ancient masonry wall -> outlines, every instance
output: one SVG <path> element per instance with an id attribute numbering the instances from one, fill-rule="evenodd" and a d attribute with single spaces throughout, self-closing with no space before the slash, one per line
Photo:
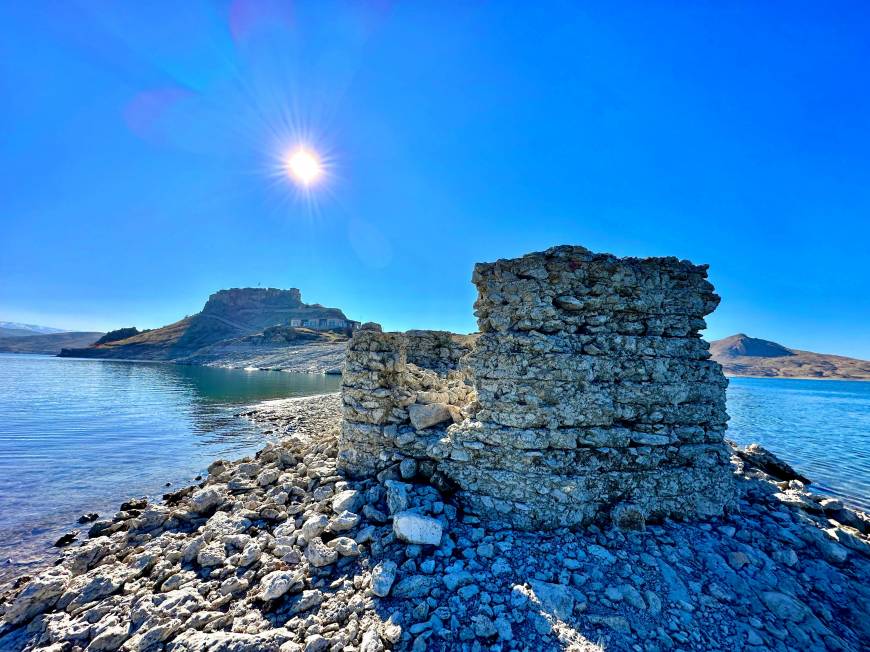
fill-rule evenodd
<path id="1" fill-rule="evenodd" d="M 363 325 L 353 336 L 348 346 L 342 382 L 342 399 L 343 419 L 340 439 L 339 466 L 351 475 L 370 475 L 406 459 L 425 461 L 431 459 L 427 450 L 443 436 L 445 426 L 465 419 L 462 409 L 474 398 L 466 370 L 460 368 L 459 358 L 469 352 L 474 338 L 441 331 L 409 331 L 405 333 L 384 333 L 375 325 Z"/>
<path id="2" fill-rule="evenodd" d="M 558 528 L 607 519 L 630 528 L 661 517 L 701 518 L 721 513 L 733 496 L 732 472 L 723 438 L 726 425 L 725 378 L 698 333 L 720 300 L 707 280 L 706 268 L 673 258 L 623 259 L 566 245 L 516 259 L 476 265 L 473 280 L 480 294 L 475 306 L 481 333 L 465 353 L 443 355 L 450 361 L 447 371 L 422 370 L 431 389 L 422 389 L 419 369 L 408 362 L 408 337 L 402 334 L 357 333 L 350 345 L 344 383 L 345 420 L 341 451 L 350 472 L 377 472 L 406 457 L 427 461 L 454 483 L 464 506 L 492 524 L 524 528 Z M 474 391 L 450 393 L 437 384 L 452 374 L 454 382 Z M 410 418 L 422 410 L 443 413 L 432 423 Z"/>

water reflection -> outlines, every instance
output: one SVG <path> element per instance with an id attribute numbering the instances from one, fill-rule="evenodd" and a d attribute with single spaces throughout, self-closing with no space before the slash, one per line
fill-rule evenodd
<path id="1" fill-rule="evenodd" d="M 263 444 L 263 436 L 250 422 L 232 416 L 242 406 L 262 400 L 337 391 L 339 377 L 277 372 L 256 372 L 152 363 L 64 359 L 40 356 L 0 355 L 0 553 L 5 557 L 19 555 L 29 541 L 42 550 L 59 533 L 73 525 L 75 517 L 86 511 L 112 512 L 122 497 L 161 494 L 167 481 L 174 486 L 190 483 L 213 459 L 249 455 Z"/>

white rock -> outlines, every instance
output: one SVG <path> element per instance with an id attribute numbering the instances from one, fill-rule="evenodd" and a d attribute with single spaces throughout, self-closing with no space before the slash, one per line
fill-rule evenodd
<path id="1" fill-rule="evenodd" d="M 431 403 L 426 405 L 416 404 L 408 405 L 408 411 L 411 423 L 415 429 L 420 430 L 425 429 L 444 422 L 453 420 L 452 414 L 448 406 L 443 403 Z"/>
<path id="2" fill-rule="evenodd" d="M 226 557 L 224 547 L 222 543 L 213 543 L 206 546 L 200 550 L 197 556 L 197 562 L 200 566 L 209 567 L 220 566 L 224 564 Z"/>
<path id="3" fill-rule="evenodd" d="M 248 543 L 239 555 L 237 563 L 241 567 L 248 566 L 261 558 L 262 551 L 256 542 Z"/>
<path id="4" fill-rule="evenodd" d="M 534 597 L 546 611 L 563 620 L 567 619 L 572 615 L 574 607 L 574 594 L 569 587 L 557 584 L 535 580 L 528 580 Z"/>
<path id="5" fill-rule="evenodd" d="M 336 550 L 341 556 L 358 556 L 360 553 L 358 544 L 352 539 L 348 537 L 338 537 L 331 541 L 326 545 Z"/>
<path id="6" fill-rule="evenodd" d="M 442 537 L 442 527 L 440 522 L 432 518 L 410 511 L 404 511 L 395 515 L 393 519 L 393 530 L 397 537 L 403 541 L 414 544 L 439 545 Z"/>
<path id="7" fill-rule="evenodd" d="M 358 490 L 346 490 L 335 495 L 332 501 L 332 509 L 336 514 L 340 514 L 346 511 L 351 512 L 355 512 L 359 510 L 363 503 L 363 496 Z"/>
<path id="8" fill-rule="evenodd" d="M 322 534 L 329 524 L 328 518 L 325 515 L 319 514 L 309 517 L 303 524 L 301 530 L 302 539 L 308 541 Z"/>
<path id="9" fill-rule="evenodd" d="M 129 626 L 116 625 L 106 629 L 93 639 L 87 649 L 91 652 L 108 652 L 117 650 L 120 646 L 129 636 Z"/>
<path id="10" fill-rule="evenodd" d="M 11 624 L 18 624 L 26 621 L 50 607 L 63 592 L 70 578 L 70 573 L 66 569 L 58 568 L 53 568 L 44 572 L 26 584 L 9 606 L 4 615 L 4 619 Z"/>
<path id="11" fill-rule="evenodd" d="M 216 488 L 204 488 L 194 493 L 190 499 L 190 510 L 196 513 L 205 513 L 215 508 L 223 503 L 224 497 Z"/>
<path id="12" fill-rule="evenodd" d="M 357 526 L 360 519 L 359 515 L 347 511 L 342 512 L 329 523 L 328 530 L 331 532 L 343 532 L 351 529 Z"/>
<path id="13" fill-rule="evenodd" d="M 329 647 L 329 641 L 319 634 L 315 634 L 306 638 L 304 652 L 325 652 Z"/>
<path id="14" fill-rule="evenodd" d="M 327 546 L 319 537 L 315 537 L 309 541 L 305 551 L 305 556 L 311 564 L 317 567 L 322 567 L 334 563 L 338 557 L 338 552 Z"/>
<path id="15" fill-rule="evenodd" d="M 275 468 L 265 469 L 257 478 L 257 484 L 263 487 L 273 484 L 277 480 L 280 475 L 280 471 Z"/>
<path id="16" fill-rule="evenodd" d="M 360 652 L 383 652 L 384 646 L 376 629 L 372 628 L 365 632 L 362 638 L 360 648 Z"/>
<path id="17" fill-rule="evenodd" d="M 260 584 L 260 598 L 265 601 L 277 599 L 289 592 L 296 593 L 302 590 L 303 586 L 302 578 L 301 574 L 288 571 L 274 571 L 264 576 Z"/>
<path id="18" fill-rule="evenodd" d="M 378 564 L 372 571 L 371 584 L 372 593 L 380 597 L 384 597 L 388 595 L 396 578 L 397 566 L 395 562 L 389 561 L 385 561 Z"/>

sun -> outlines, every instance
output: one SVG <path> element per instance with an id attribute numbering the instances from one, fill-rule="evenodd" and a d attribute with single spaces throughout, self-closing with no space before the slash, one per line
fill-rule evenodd
<path id="1" fill-rule="evenodd" d="M 303 146 L 300 146 L 289 155 L 286 161 L 286 170 L 293 180 L 306 187 L 318 181 L 323 176 L 323 167 L 319 158 L 315 152 Z"/>

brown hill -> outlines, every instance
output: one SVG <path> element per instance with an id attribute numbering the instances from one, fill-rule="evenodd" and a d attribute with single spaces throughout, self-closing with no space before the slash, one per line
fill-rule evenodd
<path id="1" fill-rule="evenodd" d="M 116 359 L 181 361 L 197 360 L 200 354 L 241 338 L 264 340 L 263 333 L 273 326 L 287 326 L 291 319 L 335 319 L 346 320 L 344 313 L 338 309 L 303 303 L 299 289 L 284 290 L 271 288 L 238 288 L 218 291 L 211 295 L 201 312 L 164 327 L 142 332 L 127 338 L 107 342 L 85 348 L 65 349 L 60 354 L 64 357 L 111 358 Z M 287 346 L 286 338 L 281 342 Z"/>
<path id="2" fill-rule="evenodd" d="M 787 348 L 775 342 L 750 337 L 742 333 L 711 342 L 710 351 L 713 358 L 722 365 L 726 374 L 734 376 L 870 380 L 870 361 L 863 360 L 828 354 L 822 354 Z"/>

